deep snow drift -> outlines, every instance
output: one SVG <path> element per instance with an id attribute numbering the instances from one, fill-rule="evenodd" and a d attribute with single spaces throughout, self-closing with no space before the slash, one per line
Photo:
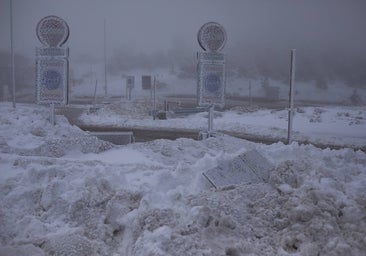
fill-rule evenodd
<path id="1" fill-rule="evenodd" d="M 366 153 L 346 148 L 339 150 L 322 150 L 310 145 L 304 146 L 294 143 L 290 145 L 279 143 L 269 145 L 257 144 L 227 136 L 220 136 L 202 141 L 179 139 L 175 141 L 159 140 L 122 146 L 115 146 L 92 137 L 68 123 L 65 118 L 57 115 L 57 124 L 53 127 L 47 121 L 48 109 L 39 106 L 18 104 L 15 110 L 8 104 L 1 103 L 2 114 L 0 120 L 0 255 L 178 255 L 364 255 L 366 247 Z M 275 166 L 270 175 L 269 183 L 232 186 L 219 190 L 214 190 L 203 176 L 203 172 L 252 149 L 256 149 Z"/>

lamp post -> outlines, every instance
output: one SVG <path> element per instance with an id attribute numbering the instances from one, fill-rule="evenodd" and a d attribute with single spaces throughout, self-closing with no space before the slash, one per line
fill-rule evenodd
<path id="1" fill-rule="evenodd" d="M 104 95 L 105 93 L 104 97 L 107 98 L 108 91 L 107 90 L 107 65 L 106 61 L 107 63 L 106 50 L 106 19 L 104 19 L 104 37 L 103 35 L 104 41 Z"/>
<path id="2" fill-rule="evenodd" d="M 15 93 L 15 71 L 14 62 L 15 64 L 14 58 L 15 60 L 14 56 L 13 37 L 13 13 L 12 8 L 13 10 L 12 4 L 12 0 L 10 0 L 10 35 L 11 53 L 11 61 L 12 79 L 12 96 L 13 108 L 16 108 Z"/>

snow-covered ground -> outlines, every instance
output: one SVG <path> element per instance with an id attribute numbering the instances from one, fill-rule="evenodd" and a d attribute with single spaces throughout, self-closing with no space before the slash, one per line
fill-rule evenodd
<path id="1" fill-rule="evenodd" d="M 308 145 L 278 143 L 270 145 L 258 144 L 225 135 L 200 141 L 190 139 L 162 140 L 118 146 L 101 141 L 69 124 L 66 118 L 57 115 L 57 124 L 53 126 L 47 121 L 48 109 L 40 106 L 20 104 L 14 109 L 7 103 L 1 103 L 0 130 L 0 255 L 66 255 L 70 256 L 91 255 L 310 255 L 364 255 L 366 247 L 366 153 L 348 148 L 339 150 L 321 149 Z M 275 166 L 267 183 L 232 186 L 214 190 L 201 173 L 252 149 L 256 149 Z M 327 127 L 333 123 L 355 130 L 344 130 L 343 140 L 356 136 L 365 139 L 360 127 L 365 128 L 365 110 L 322 108 L 321 110 L 307 109 L 298 112 L 308 124 Z M 228 120 L 245 119 L 255 124 L 272 113 L 261 110 L 253 113 L 228 112 L 215 119 L 215 127 L 224 127 Z M 112 122 L 116 114 L 103 118 L 89 115 L 90 120 Z M 281 123 L 285 118 L 277 120 L 283 114 L 275 112 L 272 119 L 266 122 Z M 201 114 L 190 117 L 200 121 L 204 127 L 205 119 Z M 177 126 L 185 121 L 174 120 Z M 337 129 L 326 128 L 335 134 Z M 155 124 L 168 121 L 150 121 Z M 193 124 L 193 120 L 189 119 L 184 122 Z"/>
<path id="2" fill-rule="evenodd" d="M 366 107 L 330 107 L 324 106 L 322 107 L 306 107 L 296 108 L 293 124 L 293 138 L 298 141 L 329 145 L 361 148 L 366 146 Z M 182 117 L 176 116 L 169 116 L 167 120 L 155 120 L 147 114 L 152 108 L 151 103 L 139 101 L 130 102 L 125 101 L 109 105 L 103 106 L 95 113 L 84 112 L 80 119 L 84 123 L 88 125 L 99 125 L 130 128 L 138 127 L 143 128 L 172 128 L 202 130 L 207 130 L 208 124 L 208 116 L 207 112 L 200 113 Z M 270 138 L 284 141 L 287 139 L 288 119 L 288 110 L 280 110 L 262 109 L 258 107 L 244 107 L 236 107 L 229 111 L 219 112 L 215 112 L 213 124 L 215 130 L 233 133 L 244 134 L 248 134 L 253 136 Z"/>

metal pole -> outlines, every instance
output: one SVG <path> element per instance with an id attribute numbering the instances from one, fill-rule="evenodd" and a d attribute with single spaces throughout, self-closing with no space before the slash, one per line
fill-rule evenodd
<path id="1" fill-rule="evenodd" d="M 97 95 L 96 97 L 98 82 L 97 78 L 95 81 L 94 95 L 93 106 L 95 109 L 96 105 L 96 99 Z"/>
<path id="2" fill-rule="evenodd" d="M 156 77 L 154 76 L 153 92 L 153 118 L 155 121 L 156 117 Z"/>
<path id="3" fill-rule="evenodd" d="M 251 80 L 249 80 L 249 101 L 250 107 L 252 104 L 252 93 Z"/>
<path id="4" fill-rule="evenodd" d="M 15 60 L 14 56 L 13 39 L 13 13 L 12 0 L 10 0 L 10 29 L 11 37 L 10 35 L 11 51 L 11 60 L 12 78 L 12 96 L 13 108 L 16 108 L 15 93 Z"/>
<path id="5" fill-rule="evenodd" d="M 294 91 L 295 71 L 295 61 L 296 51 L 297 50 L 293 49 L 291 51 L 291 59 L 290 78 L 290 86 L 289 99 L 288 118 L 288 136 L 287 141 L 288 139 L 288 144 L 291 144 L 292 142 L 292 138 L 293 118 L 293 111 Z"/>
<path id="6" fill-rule="evenodd" d="M 127 83 L 127 79 L 125 80 L 123 78 L 123 74 L 121 74 L 121 87 L 123 88 L 123 81 L 125 81 L 126 86 L 125 94 L 126 100 L 128 100 L 128 96 Z M 121 98 L 122 100 L 123 98 L 123 94 Z M 123 89 L 122 90 L 122 95 L 123 93 Z"/>
<path id="7" fill-rule="evenodd" d="M 104 85 L 105 99 L 107 96 L 107 69 L 106 58 L 107 60 L 106 55 L 106 19 L 104 19 Z"/>
<path id="8" fill-rule="evenodd" d="M 124 85 L 123 81 L 124 83 L 123 74 L 121 74 L 121 95 L 122 93 L 121 98 L 121 102 L 123 99 L 124 95 L 123 94 L 123 89 Z M 125 96 L 127 100 L 127 84 L 126 86 L 126 90 L 125 93 L 126 91 Z"/>

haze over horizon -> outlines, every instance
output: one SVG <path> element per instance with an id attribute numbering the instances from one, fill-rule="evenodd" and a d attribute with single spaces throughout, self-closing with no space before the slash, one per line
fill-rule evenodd
<path id="1" fill-rule="evenodd" d="M 256 65 L 263 62 L 271 67 L 288 65 L 288 49 L 296 48 L 300 57 L 310 63 L 315 59 L 317 64 L 312 66 L 321 66 L 321 70 L 330 63 L 335 65 L 341 63 L 347 68 L 364 69 L 366 64 L 366 54 L 364 48 L 366 44 L 366 34 L 364 28 L 366 21 L 366 1 L 358 0 L 301 0 L 297 1 L 285 0 L 268 1 L 248 0 L 190 0 L 186 1 L 172 0 L 73 0 L 58 1 L 54 0 L 13 0 L 14 38 L 14 49 L 16 53 L 35 59 L 34 48 L 41 46 L 36 36 L 35 28 L 40 19 L 49 15 L 55 15 L 64 19 L 70 27 L 70 36 L 66 46 L 70 48 L 70 63 L 85 58 L 95 62 L 103 60 L 103 24 L 106 19 L 107 51 L 109 61 L 119 54 L 134 54 L 134 56 L 142 56 L 146 55 L 160 57 L 159 53 L 172 54 L 179 60 L 183 54 L 192 60 L 200 49 L 196 39 L 199 28 L 208 21 L 217 21 L 227 30 L 228 39 L 224 50 L 228 55 L 228 62 L 234 65 Z M 0 51 L 10 51 L 10 0 L 0 0 Z"/>

